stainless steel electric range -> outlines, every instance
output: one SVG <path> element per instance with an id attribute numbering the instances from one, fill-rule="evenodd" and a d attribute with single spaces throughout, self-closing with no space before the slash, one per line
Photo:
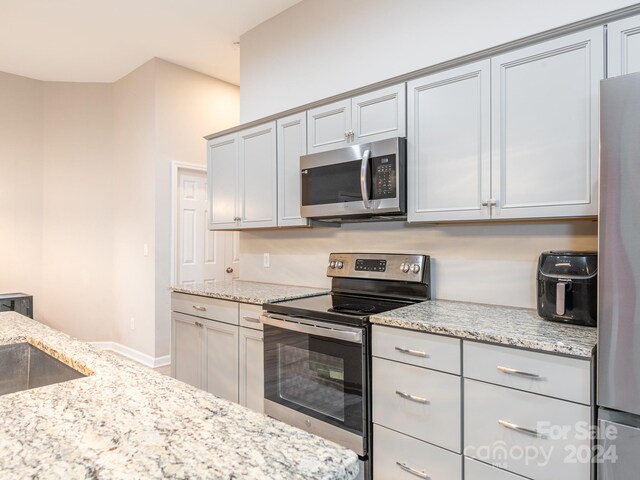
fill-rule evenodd
<path id="1" fill-rule="evenodd" d="M 365 478 L 370 478 L 371 428 L 371 353 L 369 316 L 430 299 L 430 257 L 425 255 L 405 254 L 379 254 L 331 253 L 327 269 L 327 276 L 332 277 L 332 291 L 325 295 L 263 305 L 265 383 L 265 413 L 284 422 L 317 434 L 355 451 L 364 463 Z"/>

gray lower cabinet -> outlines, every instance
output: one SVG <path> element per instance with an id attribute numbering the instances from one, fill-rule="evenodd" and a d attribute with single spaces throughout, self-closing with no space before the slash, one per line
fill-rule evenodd
<path id="1" fill-rule="evenodd" d="M 242 327 L 239 330 L 240 355 L 239 356 L 239 403 L 255 411 L 263 413 L 264 409 L 264 366 L 263 343 L 263 331 Z"/>
<path id="2" fill-rule="evenodd" d="M 237 403 L 239 399 L 238 368 L 238 350 L 239 330 L 237 326 L 215 321 L 203 320 L 203 332 L 205 340 L 205 389 L 217 396 Z"/>
<path id="3" fill-rule="evenodd" d="M 172 293 L 172 331 L 171 342 L 172 376 L 177 379 L 225 399 L 241 404 L 259 412 L 263 412 L 263 368 L 262 325 L 258 322 L 262 306 L 243 304 L 194 295 Z"/>
<path id="4" fill-rule="evenodd" d="M 590 459 L 592 448 L 589 430 L 592 425 L 592 363 L 590 359 L 568 357 L 383 326 L 373 325 L 372 354 L 374 444 L 373 455 L 375 480 L 411 478 L 486 480 L 590 480 L 592 472 Z"/>
<path id="5" fill-rule="evenodd" d="M 203 388 L 203 349 L 202 330 L 200 326 L 195 323 L 199 323 L 198 318 L 180 313 L 172 312 L 171 317 L 172 325 L 171 366 L 172 372 L 172 376 L 177 379 L 198 388 Z"/>

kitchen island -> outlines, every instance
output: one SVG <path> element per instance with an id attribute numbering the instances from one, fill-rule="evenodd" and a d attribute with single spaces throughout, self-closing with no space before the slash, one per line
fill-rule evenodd
<path id="1" fill-rule="evenodd" d="M 18 314 L 0 312 L 0 345 L 28 342 L 88 376 L 78 379 L 0 396 L 0 478 L 78 479 L 83 478 L 116 479 L 124 478 L 297 479 L 352 480 L 358 473 L 358 459 L 354 453 L 333 443 L 197 389 L 110 353 L 98 351 L 94 347 Z"/>

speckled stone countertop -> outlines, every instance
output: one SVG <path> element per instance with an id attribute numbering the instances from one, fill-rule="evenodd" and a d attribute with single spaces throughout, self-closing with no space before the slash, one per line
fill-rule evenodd
<path id="1" fill-rule="evenodd" d="M 540 351 L 590 358 L 597 343 L 597 332 L 596 328 L 563 324 L 545 320 L 538 316 L 536 310 L 490 305 L 441 300 L 431 300 L 370 317 L 372 323 L 459 337 L 465 339 L 484 341 L 509 346 L 520 347 Z"/>
<path id="2" fill-rule="evenodd" d="M 0 478 L 74 479 L 300 479 L 352 480 L 358 471 L 357 455 L 333 443 L 197 389 L 147 368 L 95 348 L 16 313 L 0 313 L 0 344 L 27 342 L 44 349 L 60 360 L 90 375 L 84 378 L 0 396 Z"/>
<path id="3" fill-rule="evenodd" d="M 208 285 L 199 284 L 193 287 L 173 286 L 172 290 L 176 292 L 210 297 L 244 303 L 257 304 L 269 303 L 325 294 L 329 290 L 323 289 L 257 282 L 237 280 L 232 281 L 216 282 Z"/>

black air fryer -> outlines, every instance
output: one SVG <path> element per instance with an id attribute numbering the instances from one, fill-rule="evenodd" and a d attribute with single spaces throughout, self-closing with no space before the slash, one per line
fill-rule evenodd
<path id="1" fill-rule="evenodd" d="M 597 252 L 551 251 L 542 253 L 539 257 L 537 279 L 537 311 L 540 316 L 549 320 L 587 326 L 597 326 Z"/>

